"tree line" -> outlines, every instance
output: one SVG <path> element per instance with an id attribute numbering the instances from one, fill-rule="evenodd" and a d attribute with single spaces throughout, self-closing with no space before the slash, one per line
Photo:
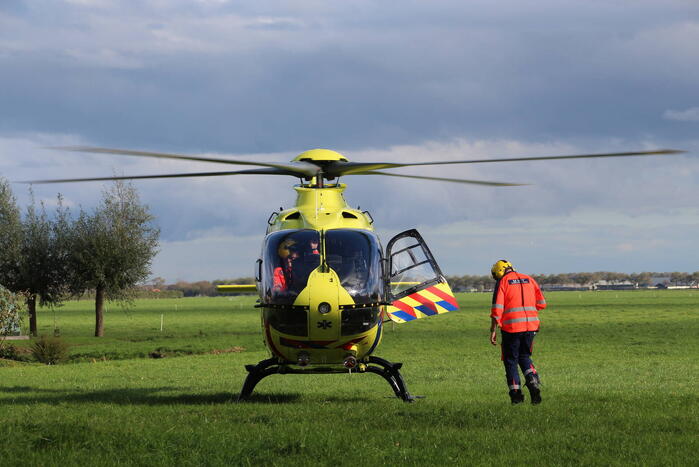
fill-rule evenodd
<path id="1" fill-rule="evenodd" d="M 25 295 L 29 319 L 29 334 L 37 336 L 37 305 L 53 307 L 60 305 L 66 299 L 92 293 L 95 301 L 95 337 L 104 336 L 104 300 L 127 300 L 132 297 L 137 284 L 145 282 L 150 274 L 150 264 L 158 248 L 159 229 L 153 225 L 153 218 L 147 206 L 141 204 L 137 191 L 132 185 L 119 180 L 103 191 L 100 204 L 90 212 L 81 208 L 75 217 L 65 205 L 61 194 L 57 196 L 55 212 L 49 216 L 44 202 L 37 204 L 30 187 L 30 203 L 22 215 L 8 182 L 0 177 L 0 284 L 11 291 Z"/>
<path id="2" fill-rule="evenodd" d="M 595 284 L 604 281 L 608 283 L 618 283 L 629 282 L 640 287 L 649 287 L 656 286 L 658 278 L 667 278 L 669 285 L 689 285 L 699 283 L 699 271 L 691 273 L 685 272 L 656 272 L 624 273 L 599 271 L 600 272 L 587 272 L 552 274 L 533 274 L 534 279 L 541 285 L 555 285 L 559 286 L 572 285 L 582 286 Z M 461 291 L 476 290 L 480 291 L 492 289 L 494 281 L 490 275 L 465 275 L 463 276 L 448 276 L 447 280 L 454 291 Z"/>
<path id="3" fill-rule="evenodd" d="M 190 282 L 180 280 L 171 284 L 166 284 L 166 280 L 160 277 L 156 277 L 147 284 L 140 286 L 139 289 L 142 296 L 154 297 L 158 294 L 170 297 L 174 295 L 162 292 L 175 292 L 182 297 L 211 296 L 215 296 L 219 295 L 216 288 L 217 285 L 228 284 L 255 284 L 255 279 L 250 277 L 227 279 L 218 279 L 211 281 L 205 280 Z"/>
<path id="4" fill-rule="evenodd" d="M 652 281 L 659 278 L 667 278 L 670 285 L 687 285 L 699 283 L 699 271 L 693 273 L 679 272 L 661 272 L 622 273 L 602 271 L 598 272 L 588 272 L 553 274 L 548 275 L 536 274 L 532 275 L 540 285 L 577 285 L 582 286 L 595 284 L 604 281 L 608 283 L 620 283 L 629 282 L 640 287 L 649 287 L 658 285 Z M 245 278 L 206 280 L 191 282 L 181 280 L 168 285 L 163 278 L 156 278 L 146 286 L 142 286 L 143 291 L 173 291 L 180 292 L 183 297 L 208 296 L 218 296 L 216 286 L 220 284 L 254 284 L 254 280 L 251 276 Z M 495 281 L 488 275 L 466 275 L 462 276 L 447 276 L 446 278 L 454 292 L 477 290 L 476 291 L 492 290 Z"/>

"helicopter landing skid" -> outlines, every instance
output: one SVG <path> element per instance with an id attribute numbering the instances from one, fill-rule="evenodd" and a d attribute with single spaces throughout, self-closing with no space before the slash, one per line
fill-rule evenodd
<path id="1" fill-rule="evenodd" d="M 251 395 L 256 385 L 264 378 L 273 374 L 319 374 L 346 373 L 350 370 L 330 367 L 320 367 L 304 369 L 293 368 L 279 362 L 278 358 L 271 358 L 259 362 L 257 365 L 245 365 L 248 374 L 238 399 L 240 401 L 247 400 Z M 379 357 L 369 356 L 367 360 L 358 366 L 355 373 L 374 373 L 384 378 L 389 384 L 397 397 L 406 402 L 412 402 L 417 398 L 409 393 L 399 369 L 402 367 L 402 363 L 392 363 Z"/>

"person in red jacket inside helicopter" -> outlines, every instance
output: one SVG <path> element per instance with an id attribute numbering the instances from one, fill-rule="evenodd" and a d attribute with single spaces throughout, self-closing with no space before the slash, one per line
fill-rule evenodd
<path id="1" fill-rule="evenodd" d="M 277 267 L 273 270 L 273 285 L 272 290 L 277 293 L 285 293 L 289 291 L 292 281 L 292 275 L 293 263 L 299 256 L 299 255 L 295 248 L 296 242 L 292 239 L 286 239 L 280 243 L 277 252 L 281 261 L 281 265 Z"/>
<path id="2" fill-rule="evenodd" d="M 518 366 L 523 372 L 533 405 L 541 402 L 540 379 L 531 359 L 534 338 L 539 330 L 539 322 L 538 311 L 546 308 L 546 301 L 536 281 L 530 276 L 516 272 L 512 264 L 505 260 L 499 260 L 492 267 L 491 274 L 497 282 L 494 289 L 491 314 L 490 343 L 495 346 L 497 342 L 496 332 L 498 325 L 501 329 L 502 339 L 502 359 L 504 364 L 511 403 L 518 404 L 525 400 L 521 389 Z"/>

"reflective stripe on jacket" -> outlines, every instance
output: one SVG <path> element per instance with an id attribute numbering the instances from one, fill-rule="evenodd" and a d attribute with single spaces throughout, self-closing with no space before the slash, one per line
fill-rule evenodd
<path id="1" fill-rule="evenodd" d="M 496 284 L 494 291 L 491 312 L 491 317 L 496 319 L 503 331 L 511 333 L 515 332 L 538 331 L 539 325 L 538 310 L 546 308 L 546 301 L 536 281 L 530 276 L 513 271 L 502 277 Z"/>

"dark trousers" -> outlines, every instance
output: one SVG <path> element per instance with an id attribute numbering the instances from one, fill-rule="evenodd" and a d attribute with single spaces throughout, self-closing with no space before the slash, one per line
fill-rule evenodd
<path id="1" fill-rule="evenodd" d="M 502 340 L 501 344 L 502 352 L 502 358 L 505 368 L 508 387 L 511 389 L 521 389 L 520 377 L 518 370 L 518 365 L 527 380 L 530 374 L 537 374 L 536 370 L 531 359 L 533 344 L 534 339 L 536 335 L 536 331 L 513 333 L 509 333 L 502 331 Z"/>

